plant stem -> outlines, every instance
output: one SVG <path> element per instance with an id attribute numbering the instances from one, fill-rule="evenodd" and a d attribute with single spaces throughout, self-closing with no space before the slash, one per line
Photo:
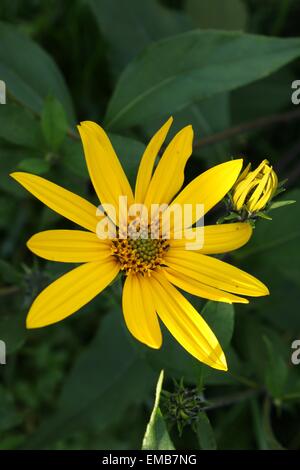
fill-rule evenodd
<path id="1" fill-rule="evenodd" d="M 247 399 L 252 398 L 262 392 L 262 389 L 248 389 L 248 390 L 234 394 L 219 398 L 213 401 L 208 405 L 202 408 L 203 411 L 206 411 L 222 407 L 227 406 L 238 403 Z"/>
<path id="2" fill-rule="evenodd" d="M 4 296 L 13 294 L 19 291 L 20 290 L 19 286 L 14 286 L 15 285 L 11 286 L 5 287 L 0 287 L 0 296 Z"/>
<path id="3" fill-rule="evenodd" d="M 245 133 L 266 127 L 270 126 L 275 124 L 288 122 L 295 119 L 300 119 L 300 109 L 295 110 L 286 112 L 262 117 L 248 122 L 243 123 L 212 135 L 204 138 L 194 143 L 194 148 L 202 148 L 223 141 L 241 134 Z"/>

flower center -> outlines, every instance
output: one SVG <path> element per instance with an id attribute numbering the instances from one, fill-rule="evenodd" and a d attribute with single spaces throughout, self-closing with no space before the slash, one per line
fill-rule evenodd
<path id="1" fill-rule="evenodd" d="M 142 233 L 137 237 L 129 237 L 125 239 L 118 238 L 112 241 L 112 249 L 113 253 L 117 258 L 121 265 L 121 269 L 127 273 L 125 274 L 134 273 L 141 273 L 151 275 L 151 271 L 159 268 L 163 261 L 164 253 L 169 249 L 169 244 L 167 240 L 159 239 L 151 239 L 149 234 Z M 144 238 L 146 234 L 149 238 Z"/>

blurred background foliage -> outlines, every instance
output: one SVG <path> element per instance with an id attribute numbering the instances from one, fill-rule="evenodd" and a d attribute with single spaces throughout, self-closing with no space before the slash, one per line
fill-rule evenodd
<path id="1" fill-rule="evenodd" d="M 45 329 L 26 331 L 24 324 L 28 307 L 39 291 L 69 267 L 63 264 L 45 262 L 29 254 L 25 241 L 34 233 L 42 229 L 70 227 L 70 223 L 50 211 L 10 180 L 7 174 L 18 169 L 39 174 L 96 202 L 88 177 L 75 123 L 89 118 L 105 125 L 131 181 L 135 178 L 137 164 L 149 137 L 170 114 L 176 118 L 173 132 L 191 122 L 195 131 L 195 149 L 186 171 L 187 181 L 211 165 L 242 155 L 255 165 L 266 157 L 272 162 L 281 179 L 287 178 L 288 199 L 299 200 L 300 152 L 299 128 L 300 112 L 291 102 L 291 82 L 300 77 L 299 0 L 126 0 L 48 0 L 0 0 L 0 78 L 7 83 L 7 105 L 0 105 L 0 338 L 7 343 L 7 364 L 0 367 L 0 449 L 7 449 L 121 449 L 143 448 L 266 449 L 299 449 L 300 367 L 291 363 L 291 342 L 300 337 L 299 295 L 300 281 L 300 221 L 298 203 L 275 211 L 273 220 L 259 222 L 249 245 L 227 256 L 232 262 L 263 280 L 270 287 L 271 297 L 252 300 L 249 305 L 206 304 L 197 298 L 189 297 L 215 331 L 229 359 L 229 373 L 213 371 L 194 360 L 164 331 L 164 344 L 161 351 L 151 351 L 131 338 L 124 325 L 119 305 L 120 289 L 116 284 L 68 320 Z M 193 413 L 180 430 L 173 419 L 182 395 Z M 157 390 L 157 402 L 143 442 L 143 438 L 153 405 L 155 385 L 161 368 L 165 370 L 162 397 L 159 404 L 161 381 Z M 220 207 L 208 220 L 215 221 L 222 211 Z"/>

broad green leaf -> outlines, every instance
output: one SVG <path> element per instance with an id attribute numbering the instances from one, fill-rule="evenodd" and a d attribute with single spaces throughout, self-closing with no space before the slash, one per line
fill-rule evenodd
<path id="1" fill-rule="evenodd" d="M 202 312 L 202 316 L 214 332 L 218 339 L 222 347 L 222 348 L 226 348 L 230 343 L 233 334 L 234 328 L 234 306 L 226 303 L 210 301 L 206 303 L 205 307 Z"/>
<path id="2" fill-rule="evenodd" d="M 290 85 L 294 78 L 292 71 L 289 67 L 284 67 L 270 76 L 262 79 L 231 92 L 231 106 L 233 123 L 237 125 L 245 121 L 250 121 L 257 118 L 277 113 L 291 105 L 291 90 Z"/>
<path id="3" fill-rule="evenodd" d="M 276 266 L 268 257 L 266 251 L 266 256 L 261 255 L 253 258 L 246 258 L 240 266 L 264 282 L 268 287 L 271 295 L 255 299 L 251 299 L 250 304 L 239 307 L 239 311 L 242 308 L 245 313 L 251 315 L 254 308 L 258 315 L 264 317 L 267 321 L 277 328 L 285 329 L 293 334 L 300 329 L 300 316 L 295 313 L 297 311 L 299 303 L 299 278 L 297 273 L 298 269 L 297 259 L 291 266 L 290 272 L 282 271 L 280 265 Z M 261 224 L 273 224 L 274 220 L 271 222 L 261 222 Z M 287 292 L 288 294 L 288 304 L 287 301 Z"/>
<path id="4" fill-rule="evenodd" d="M 169 333 L 163 326 L 163 343 L 161 349 L 157 350 L 145 349 L 145 356 L 154 369 L 159 371 L 162 367 L 170 376 L 179 379 L 182 377 L 190 383 L 197 384 L 203 365 L 184 350 Z M 234 309 L 232 305 L 214 302 L 207 302 L 204 308 L 200 308 L 197 301 L 191 301 L 215 333 L 223 348 L 227 348 L 230 342 L 233 333 L 234 323 Z M 205 376 L 210 382 L 225 383 L 231 382 L 231 378 L 228 374 L 205 367 Z"/>
<path id="5" fill-rule="evenodd" d="M 109 134 L 109 137 L 128 178 L 133 188 L 134 188 L 139 163 L 145 148 L 145 145 L 134 139 L 127 137 L 120 136 L 116 134 Z M 88 174 L 83 149 L 80 141 L 73 141 L 69 139 L 64 142 L 61 152 L 63 153 L 62 161 L 65 167 L 75 174 L 82 177 L 88 178 Z"/>
<path id="6" fill-rule="evenodd" d="M 48 172 L 50 168 L 50 163 L 45 160 L 41 158 L 40 159 L 36 158 L 30 158 L 32 159 L 27 159 L 23 160 L 18 164 L 18 168 L 23 171 L 33 173 L 39 175 L 41 175 Z"/>
<path id="7" fill-rule="evenodd" d="M 186 0 L 186 10 L 193 20 L 194 24 L 202 29 L 242 30 L 245 29 L 247 17 L 246 5 L 240 0 Z"/>
<path id="8" fill-rule="evenodd" d="M 0 137 L 10 143 L 29 148 L 39 148 L 43 143 L 43 138 L 38 121 L 34 117 L 30 111 L 20 106 L 13 104 L 8 104 L 0 106 Z M 1 50 L 1 43 L 0 48 Z"/>
<path id="9" fill-rule="evenodd" d="M 245 370 L 245 374 L 255 374 L 255 378 L 261 382 L 264 382 L 266 367 L 265 369 L 266 361 L 266 351 L 265 344 L 263 340 L 264 330 L 258 318 L 251 315 L 250 307 L 243 305 L 244 315 L 242 316 L 237 315 L 236 322 L 236 333 L 237 349 L 240 355 L 245 361 L 247 365 L 247 370 Z"/>
<path id="10" fill-rule="evenodd" d="M 67 117 L 63 107 L 59 101 L 51 96 L 49 96 L 45 101 L 42 113 L 41 120 L 41 125 L 44 137 L 50 149 L 54 151 L 58 150 L 60 146 L 65 138 L 67 133 L 68 127 Z"/>
<path id="11" fill-rule="evenodd" d="M 234 450 L 232 449 L 240 450 L 253 448 L 253 430 L 249 423 L 248 401 L 242 401 L 232 406 L 218 412 L 219 418 L 215 427 L 214 427 L 219 449 L 226 450 Z"/>
<path id="12" fill-rule="evenodd" d="M 258 449 L 261 450 L 268 450 L 268 445 L 267 440 L 265 435 L 265 431 L 263 426 L 261 412 L 256 398 L 253 398 L 250 403 L 253 423 L 254 433 L 257 443 Z"/>
<path id="13" fill-rule="evenodd" d="M 230 304 L 219 302 L 207 301 L 201 313 L 203 317 L 217 337 L 226 355 L 229 371 L 232 371 L 239 366 L 238 361 L 235 356 L 233 351 L 228 348 L 230 344 L 234 329 L 234 306 Z M 206 366 L 203 366 L 204 376 L 205 378 L 204 383 L 216 384 L 221 383 L 230 383 L 232 379 L 229 374 L 218 371 Z"/>
<path id="14" fill-rule="evenodd" d="M 251 408 L 256 436 L 257 441 L 259 450 L 284 450 L 283 446 L 279 442 L 275 436 L 274 432 L 272 428 L 271 417 L 271 404 L 269 398 L 266 398 L 263 404 L 262 409 L 259 405 L 257 399 L 253 399 L 251 403 Z"/>
<path id="15" fill-rule="evenodd" d="M 225 349 L 225 353 L 228 367 L 228 371 L 225 373 L 211 368 L 207 366 L 203 365 L 203 372 L 204 382 L 205 386 L 218 385 L 228 385 L 235 386 L 241 383 L 247 383 L 247 379 L 250 375 L 248 370 L 245 370 L 245 361 L 242 361 L 234 348 L 231 346 Z"/>
<path id="16" fill-rule="evenodd" d="M 210 166 L 224 162 L 224 156 L 229 154 L 228 142 L 217 143 L 207 147 L 197 149 L 198 142 L 201 146 L 201 141 L 203 138 L 215 133 L 220 132 L 230 127 L 231 121 L 231 115 L 229 93 L 225 92 L 204 100 L 199 103 L 193 104 L 185 110 L 186 118 L 180 122 L 189 122 L 191 118 L 195 137 L 194 140 L 194 147 L 193 156 L 201 159 L 206 158 Z"/>
<path id="17" fill-rule="evenodd" d="M 70 122 L 74 122 L 74 112 L 71 98 L 62 75 L 50 56 L 25 34 L 18 31 L 16 26 L 0 22 L 0 77 L 6 84 L 8 95 L 12 95 L 15 99 L 39 114 L 42 110 L 44 100 L 47 96 L 52 95 L 56 97 L 63 105 L 67 113 Z"/>
<path id="18" fill-rule="evenodd" d="M 64 384 L 63 390 L 58 402 L 58 409 L 50 418 L 46 420 L 26 444 L 26 448 L 40 448 L 51 447 L 52 443 L 73 433 L 82 427 L 86 429 L 97 429 L 98 433 L 114 423 L 120 422 L 124 413 L 131 406 L 138 407 L 148 396 L 152 387 L 154 378 L 152 372 L 132 348 L 123 332 L 124 325 L 120 310 L 117 307 L 115 312 L 110 311 L 103 320 L 94 340 L 78 358 Z"/>
<path id="19" fill-rule="evenodd" d="M 162 347 L 158 350 L 153 350 L 149 348 L 143 348 L 143 351 L 147 360 L 154 370 L 158 372 L 163 368 L 169 376 L 179 379 L 183 377 L 185 379 L 190 383 L 196 384 L 202 364 L 185 351 L 171 335 L 166 328 L 162 324 L 163 336 L 163 342 Z"/>
<path id="20" fill-rule="evenodd" d="M 208 417 L 205 412 L 200 412 L 197 418 L 196 427 L 197 435 L 199 443 L 201 449 L 206 450 L 217 450 L 217 444 L 215 438 L 214 432 Z"/>
<path id="21" fill-rule="evenodd" d="M 183 14 L 167 8 L 163 6 L 156 0 L 126 0 L 88 0 L 90 6 L 98 24 L 98 25 L 109 45 L 109 49 L 108 58 L 112 65 L 112 69 L 115 76 L 141 51 L 152 42 L 187 30 L 191 28 L 192 24 Z"/>
<path id="22" fill-rule="evenodd" d="M 13 179 L 9 177 L 9 174 L 15 171 L 18 167 L 19 163 L 23 160 L 34 158 L 40 159 L 42 150 L 40 149 L 31 149 L 17 146 L 5 145 L 0 143 L 0 158 L 1 162 L 0 169 L 0 189 L 14 196 L 23 198 L 26 193 Z"/>
<path id="23" fill-rule="evenodd" d="M 300 253 L 299 249 L 300 233 L 300 220 L 298 215 L 299 211 L 298 204 L 296 203 L 281 208 L 280 210 L 272 212 L 272 222 L 264 222 L 258 223 L 253 236 L 249 243 L 244 247 L 236 252 L 235 255 L 238 259 L 248 263 L 255 259 L 256 269 L 265 269 L 272 267 L 284 274 L 288 277 L 298 282 L 300 278 Z M 289 198 L 292 200 L 300 201 L 300 190 L 296 189 L 288 193 Z"/>
<path id="24" fill-rule="evenodd" d="M 241 356 L 245 359 L 248 369 L 244 371 L 244 375 L 250 375 L 256 382 L 268 387 L 269 394 L 273 394 L 274 398 L 279 398 L 287 392 L 288 372 L 289 371 L 288 362 L 290 361 L 291 349 L 290 340 L 277 333 L 275 329 L 264 325 L 259 315 L 253 316 L 253 306 L 246 306 L 243 317 L 237 316 L 239 319 L 236 326 L 236 334 L 235 336 L 238 350 Z M 269 317 L 271 316 L 269 306 Z M 271 311 L 272 316 L 274 311 Z"/>
<path id="25" fill-rule="evenodd" d="M 162 370 L 159 377 L 156 388 L 155 401 L 153 409 L 151 415 L 144 437 L 142 447 L 143 450 L 173 450 L 175 449 L 173 444 L 168 433 L 167 427 L 160 409 L 159 406 L 160 398 L 162 387 L 164 375 L 164 371 Z"/>
<path id="26" fill-rule="evenodd" d="M 271 404 L 269 400 L 270 399 L 266 399 L 264 406 L 263 413 L 263 427 L 266 438 L 268 449 L 273 450 L 285 450 L 281 443 L 280 443 L 275 435 L 275 434 L 272 427 L 271 416 Z"/>
<path id="27" fill-rule="evenodd" d="M 270 340 L 266 335 L 263 338 L 266 347 L 267 355 L 267 361 L 265 379 L 266 388 L 274 399 L 281 400 L 282 396 L 284 395 L 286 382 L 287 382 L 288 371 L 288 367 L 286 363 L 276 347 Z"/>
<path id="28" fill-rule="evenodd" d="M 180 130 L 184 125 L 191 124 L 194 131 L 194 146 L 193 157 L 204 159 L 208 160 L 210 165 L 216 164 L 224 161 L 224 155 L 229 154 L 228 145 L 224 142 L 198 149 L 198 142 L 201 146 L 201 140 L 205 137 L 223 130 L 229 128 L 231 123 L 229 93 L 222 93 L 210 98 L 202 100 L 200 103 L 195 103 L 180 111 L 174 114 L 174 120 L 170 132 L 171 136 Z M 157 119 L 152 119 L 150 123 L 142 127 L 146 132 L 149 139 L 152 137 L 164 120 L 158 122 Z M 171 138 L 168 136 L 168 140 Z"/>
<path id="29" fill-rule="evenodd" d="M 155 43 L 138 56 L 125 70 L 121 76 L 108 107 L 105 120 L 107 128 L 114 130 L 126 128 L 139 124 L 149 118 L 169 115 L 193 103 L 215 95 L 222 92 L 232 90 L 267 76 L 300 55 L 300 40 L 296 38 L 288 39 L 283 39 L 231 32 L 215 31 L 195 31 L 186 33 Z"/>
<path id="30" fill-rule="evenodd" d="M 117 135 L 118 134 L 109 134 L 111 141 L 129 180 L 133 189 L 135 186 L 135 182 L 139 164 L 146 146 L 142 143 L 134 139 Z"/>

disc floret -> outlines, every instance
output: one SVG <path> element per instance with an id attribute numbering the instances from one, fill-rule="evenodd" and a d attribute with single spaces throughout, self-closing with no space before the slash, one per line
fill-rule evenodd
<path id="1" fill-rule="evenodd" d="M 163 263 L 164 253 L 169 249 L 169 244 L 167 240 L 160 238 L 151 238 L 151 233 L 149 229 L 143 228 L 138 233 L 128 230 L 128 238 L 118 238 L 112 241 L 112 251 L 120 263 L 122 269 L 126 274 L 133 273 L 131 274 L 141 273 L 145 275 L 151 275 L 151 271 L 159 268 Z"/>

